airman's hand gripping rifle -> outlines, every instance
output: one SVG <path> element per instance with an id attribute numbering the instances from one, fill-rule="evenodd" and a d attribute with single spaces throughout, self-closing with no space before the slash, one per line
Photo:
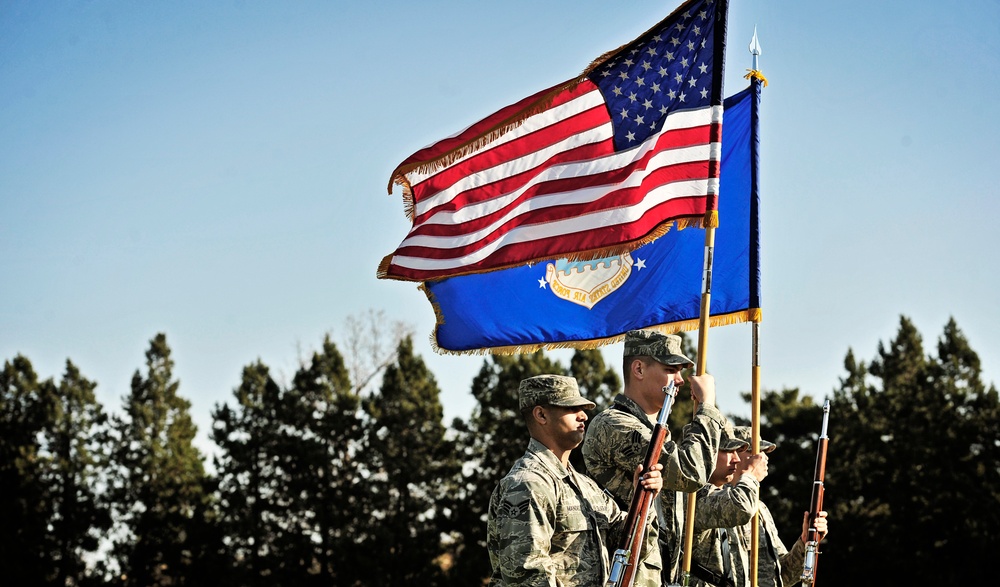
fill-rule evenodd
<path id="1" fill-rule="evenodd" d="M 818 546 L 821 537 L 815 526 L 815 521 L 823 507 L 825 468 L 829 438 L 827 433 L 830 408 L 830 401 L 826 400 L 823 409 L 824 413 L 821 434 L 818 443 L 810 510 L 810 526 L 807 532 L 807 540 L 805 548 L 805 556 L 801 581 L 803 585 L 809 586 L 814 584 L 819 553 Z"/>
<path id="2" fill-rule="evenodd" d="M 637 484 L 634 490 L 625 525 L 625 531 L 620 546 L 613 555 L 611 571 L 605 587 L 631 587 L 634 580 L 638 558 L 644 542 L 649 511 L 656 493 Z M 648 472 L 659 460 L 668 431 L 667 422 L 676 394 L 674 383 L 672 380 L 668 385 L 663 387 L 664 401 L 658 416 L 647 451 L 642 464 L 642 473 Z"/>

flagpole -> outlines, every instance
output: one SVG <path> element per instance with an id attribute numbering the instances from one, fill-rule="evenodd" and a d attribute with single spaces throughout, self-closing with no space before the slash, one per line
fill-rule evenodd
<path id="1" fill-rule="evenodd" d="M 707 368 L 707 348 L 710 312 L 712 267 L 714 253 L 715 233 L 715 228 L 710 226 L 705 229 L 705 256 L 703 278 L 703 283 L 699 321 L 698 350 L 696 368 L 696 375 L 705 375 Z M 690 573 L 692 558 L 696 501 L 696 491 L 688 494 L 685 519 L 683 558 L 682 563 L 683 585 L 690 585 Z M 693 408 L 696 412 L 698 408 L 697 399 L 693 403 Z"/>
<path id="2" fill-rule="evenodd" d="M 760 396 L 761 388 L 760 341 L 760 323 L 758 315 L 752 323 L 752 385 L 751 400 L 752 404 L 751 429 L 751 454 L 755 455 L 760 453 Z M 759 512 L 755 511 L 751 521 L 750 566 L 750 587 L 757 587 L 758 583 L 759 543 Z M 748 48 L 752 56 L 752 72 L 759 72 L 758 59 L 762 52 L 755 27 L 752 39 Z M 751 84 L 760 84 L 759 79 L 751 73 Z M 756 162 L 754 161 L 751 168 L 756 171 Z"/>
<path id="3" fill-rule="evenodd" d="M 710 324 L 711 290 L 715 240 L 715 226 L 707 225 L 705 229 L 704 261 L 702 291 L 699 319 L 698 349 L 697 353 L 696 374 L 700 376 L 705 374 L 707 370 L 707 357 L 708 335 Z M 684 542 L 682 564 L 682 585 L 690 585 L 690 572 L 692 561 L 696 499 L 697 492 L 687 493 L 687 500 L 684 531 Z M 698 402 L 692 396 L 694 414 L 697 414 Z"/>
<path id="4" fill-rule="evenodd" d="M 699 377 L 707 372 L 707 351 L 710 322 L 712 271 L 714 256 L 716 222 L 709 222 L 709 216 L 706 212 L 704 259 L 701 302 L 699 318 L 699 328 L 696 373 Z M 723 104 L 723 77 L 728 7 L 728 0 L 720 0 L 717 15 L 721 17 L 716 24 L 714 62 L 713 73 L 718 76 L 714 85 L 712 104 L 719 109 L 718 125 L 712 126 L 719 129 L 711 141 L 721 147 L 721 112 Z M 687 502 L 684 529 L 684 539 L 681 574 L 682 585 L 690 585 L 697 492 L 687 493 Z M 710 208 L 717 211 L 717 204 L 721 159 L 721 152 L 718 160 L 709 162 L 709 177 L 716 177 L 715 190 L 709 189 L 710 197 L 716 198 L 716 205 Z M 698 403 L 695 399 L 692 406 L 696 414 Z"/>
<path id="5" fill-rule="evenodd" d="M 758 454 L 760 450 L 760 403 L 761 369 L 759 358 L 759 322 L 752 322 L 752 395 L 751 454 Z M 750 565 L 750 587 L 757 587 L 758 581 L 759 513 L 755 510 L 751 522 Z M 759 499 L 759 486 L 758 488 L 758 501 Z"/>

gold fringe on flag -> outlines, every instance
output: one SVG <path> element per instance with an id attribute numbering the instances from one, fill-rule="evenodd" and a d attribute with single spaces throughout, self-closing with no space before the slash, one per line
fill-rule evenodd
<path id="1" fill-rule="evenodd" d="M 611 247 L 603 247 L 578 251 L 559 256 L 570 261 L 584 261 L 609 256 L 615 256 L 632 251 L 653 241 L 669 232 L 676 224 L 677 230 L 683 230 L 687 228 L 706 228 L 706 222 L 710 222 L 713 227 L 718 227 L 718 212 L 714 210 L 705 213 L 704 217 L 686 218 L 680 218 L 661 224 L 645 236 L 639 239 Z M 393 279 L 405 281 L 423 281 L 419 279 L 389 275 L 389 268 L 395 253 L 384 256 L 376 270 L 376 278 L 381 279 Z M 449 274 L 448 277 L 484 273 L 533 264 L 540 261 L 527 262 L 520 262 L 478 270 L 471 270 Z"/>
<path id="2" fill-rule="evenodd" d="M 425 284 L 421 283 L 418 287 L 425 295 L 432 306 L 436 320 L 436 327 L 429 337 L 431 348 L 435 353 L 443 355 L 465 356 L 506 355 L 533 353 L 542 350 L 572 349 L 583 350 L 590 350 L 624 341 L 625 334 L 586 340 L 488 347 L 465 350 L 452 350 L 441 347 L 437 340 L 437 328 L 445 323 L 443 312 L 430 290 Z M 750 322 L 761 322 L 761 308 L 752 308 L 725 314 L 710 316 L 709 327 L 715 327 Z M 697 330 L 699 326 L 699 318 L 670 323 L 648 326 L 643 329 L 654 330 L 667 334 L 675 334 L 679 332 Z"/>
<path id="3" fill-rule="evenodd" d="M 658 31 L 661 24 L 670 19 L 684 8 L 683 5 L 669 14 L 668 16 L 631 41 L 615 49 L 606 52 L 594 60 L 584 71 L 580 78 L 585 77 L 618 54 L 623 51 L 649 37 Z"/>
<path id="4" fill-rule="evenodd" d="M 615 49 L 606 52 L 591 62 L 580 75 L 556 86 L 533 102 L 486 131 L 434 159 L 398 166 L 391 174 L 387 189 L 391 196 L 394 184 L 402 187 L 404 214 L 412 223 L 415 215 L 415 205 L 411 184 L 406 175 L 412 172 L 427 174 L 445 167 L 497 140 L 505 134 L 523 124 L 526 119 L 549 108 L 557 95 L 583 81 L 594 71 L 619 54 L 635 44 L 652 35 L 659 29 L 659 22 L 635 39 Z M 680 218 L 663 224 L 641 239 L 611 247 L 586 250 L 570 254 L 566 258 L 573 261 L 616 255 L 631 251 L 644 245 L 667 233 L 676 222 L 678 230 L 686 228 L 716 228 L 719 222 L 717 210 L 707 210 L 703 218 Z M 380 279 L 390 278 L 388 272 L 393 253 L 383 258 L 375 274 Z M 453 275 L 481 273 L 523 265 L 524 261 L 514 264 L 477 271 L 469 271 Z M 682 9 L 678 8 L 667 17 L 668 20 Z M 391 277 L 396 280 L 420 281 L 413 279 Z M 597 346 L 611 343 L 596 343 Z"/>
<path id="5" fill-rule="evenodd" d="M 398 185 L 402 186 L 403 211 L 406 217 L 412 224 L 415 217 L 415 203 L 412 191 L 412 187 L 408 179 L 404 175 L 400 175 L 393 180 L 389 187 L 390 193 L 391 193 L 393 183 Z"/>
<path id="6" fill-rule="evenodd" d="M 384 257 L 380 262 L 377 269 L 376 274 L 377 279 L 389 279 L 388 271 L 392 260 L 393 254 L 389 254 Z"/>
<path id="7" fill-rule="evenodd" d="M 701 224 L 706 228 L 717 228 L 719 224 L 718 210 L 708 210 L 705 215 L 705 217 Z"/>
<path id="8" fill-rule="evenodd" d="M 537 100 L 486 131 L 432 160 L 411 163 L 399 166 L 392 172 L 388 186 L 388 192 L 391 196 L 394 185 L 402 185 L 405 199 L 411 200 L 407 213 L 412 221 L 412 192 L 406 175 L 413 172 L 427 174 L 444 168 L 495 141 L 507 133 L 523 124 L 526 119 L 549 108 L 555 97 L 560 93 L 582 81 L 584 76 L 580 76 L 557 86 Z"/>
<path id="9" fill-rule="evenodd" d="M 743 78 L 748 80 L 755 79 L 762 83 L 763 87 L 768 87 L 768 81 L 761 71 L 752 69 L 747 69 L 748 73 Z"/>
<path id="10" fill-rule="evenodd" d="M 570 261 L 584 261 L 609 256 L 615 256 L 630 252 L 654 241 L 667 233 L 676 225 L 678 231 L 688 228 L 705 228 L 705 219 L 711 217 L 708 213 L 705 218 L 681 218 L 663 223 L 642 238 L 615 246 L 579 251 L 567 254 L 563 257 Z M 520 263 L 512 266 L 519 266 L 525 263 Z"/>

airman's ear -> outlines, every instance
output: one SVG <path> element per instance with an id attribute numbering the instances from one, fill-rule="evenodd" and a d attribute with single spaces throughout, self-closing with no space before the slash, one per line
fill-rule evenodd
<path id="1" fill-rule="evenodd" d="M 629 366 L 632 376 L 636 377 L 641 379 L 643 375 L 644 365 L 642 360 L 638 358 L 634 358 L 631 362 Z"/>
<path id="2" fill-rule="evenodd" d="M 535 420 L 540 423 L 546 423 L 547 416 L 544 407 L 540 405 L 537 405 L 532 408 L 532 415 Z"/>

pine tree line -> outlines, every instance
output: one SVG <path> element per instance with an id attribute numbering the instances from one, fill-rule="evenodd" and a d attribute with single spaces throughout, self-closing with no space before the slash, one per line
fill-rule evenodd
<path id="1" fill-rule="evenodd" d="M 477 403 L 470 416 L 445 425 L 437 381 L 404 335 L 385 361 L 366 371 L 328 339 L 300 365 L 289 384 L 279 384 L 261 360 L 247 365 L 230 399 L 212 409 L 210 438 L 217 447 L 210 475 L 196 446 L 189 402 L 182 397 L 165 335 L 151 339 L 144 368 L 136 371 L 119 415 L 109 415 L 94 397 L 95 385 L 69 360 L 59 382 L 38 377 L 26 356 L 6 360 L 0 375 L 0 558 L 7 583 L 21 585 L 442 585 L 483 585 L 490 572 L 485 543 L 485 511 L 492 488 L 524 450 L 528 436 L 517 410 L 516 386 L 522 378 L 544 373 L 569 373 L 579 379 L 583 393 L 604 409 L 620 388 L 620 380 L 598 351 L 576 351 L 567 367 L 543 353 L 486 357 L 470 388 Z M 925 355 L 920 334 L 904 317 L 896 337 L 866 363 L 847 350 L 844 376 L 832 396 L 826 506 L 832 519 L 819 574 L 829 584 L 866 584 L 890 576 L 901 581 L 953 583 L 987 578 L 989 556 L 999 544 L 992 530 L 1000 520 L 1000 442 L 995 429 L 1000 418 L 996 388 L 983 384 L 979 359 L 953 320 L 946 325 L 934 355 Z M 762 492 L 790 545 L 809 499 L 821 407 L 796 388 L 762 394 L 762 436 L 778 443 Z M 680 402 L 671 418 L 672 427 L 682 426 L 691 410 Z M 382 375 L 378 389 L 366 390 L 376 370 Z M 349 340 L 352 351 L 363 347 L 364 339 Z"/>

